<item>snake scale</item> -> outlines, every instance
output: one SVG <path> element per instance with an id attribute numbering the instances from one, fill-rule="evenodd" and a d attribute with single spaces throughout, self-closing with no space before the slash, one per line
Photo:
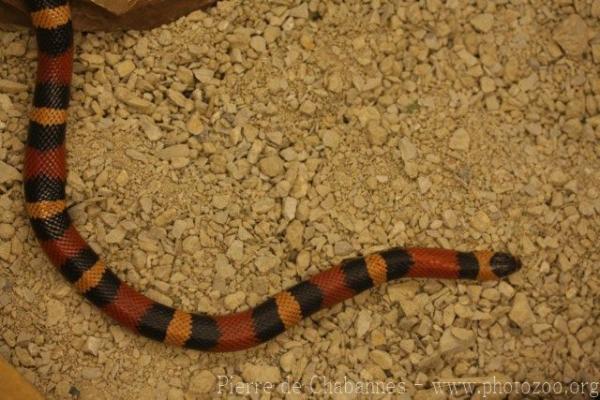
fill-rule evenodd
<path id="1" fill-rule="evenodd" d="M 145 296 L 120 279 L 84 240 L 73 225 L 66 202 L 66 126 L 73 66 L 73 31 L 69 2 L 65 0 L 27 0 L 36 34 L 38 47 L 38 69 L 26 149 L 24 172 L 24 187 L 27 212 L 35 235 L 51 262 L 76 289 L 91 302 L 123 326 L 146 337 L 167 343 L 205 351 L 235 351 L 249 348 L 269 340 L 316 312 L 352 297 L 376 285 L 400 278 L 435 278 L 488 280 L 501 278 L 519 269 L 520 261 L 508 253 L 484 251 L 464 252 L 442 249 L 412 248 L 395 248 L 365 256 L 345 260 L 303 282 L 279 293 L 251 309 L 226 315 L 215 316 L 190 313 L 161 304 Z"/>

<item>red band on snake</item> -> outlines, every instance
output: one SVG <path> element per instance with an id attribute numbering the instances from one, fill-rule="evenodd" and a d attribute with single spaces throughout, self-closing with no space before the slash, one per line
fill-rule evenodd
<path id="1" fill-rule="evenodd" d="M 362 257 L 345 260 L 329 269 L 276 295 L 254 308 L 228 315 L 216 316 L 189 313 L 160 304 L 140 293 L 117 277 L 78 233 L 68 212 L 65 191 L 67 173 L 65 143 L 66 126 L 73 66 L 73 31 L 68 0 L 28 0 L 39 49 L 37 78 L 31 115 L 24 170 L 26 207 L 34 232 L 43 249 L 57 269 L 90 301 L 120 324 L 148 338 L 190 348 L 208 351 L 233 351 L 249 348 L 271 339 L 310 315 L 326 307 L 330 307 L 374 286 L 400 278 L 432 278 L 488 280 L 501 278 L 519 269 L 521 264 L 518 259 L 506 253 L 483 251 L 468 252 L 440 249 L 410 248 L 395 248 Z"/>

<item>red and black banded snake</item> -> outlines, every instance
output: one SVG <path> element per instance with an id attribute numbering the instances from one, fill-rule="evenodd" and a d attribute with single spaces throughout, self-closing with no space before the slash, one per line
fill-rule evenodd
<path id="1" fill-rule="evenodd" d="M 252 309 L 227 315 L 215 316 L 189 313 L 160 304 L 140 293 L 117 277 L 78 233 L 69 214 L 65 195 L 67 171 L 65 141 L 74 51 L 72 22 L 68 0 L 27 0 L 38 43 L 38 69 L 26 149 L 24 172 L 24 186 L 27 212 L 39 243 L 55 267 L 90 301 L 120 324 L 148 338 L 190 348 L 208 351 L 232 351 L 246 349 L 271 339 L 317 311 L 332 306 L 376 285 L 400 278 L 432 278 L 488 280 L 501 278 L 519 269 L 521 265 L 518 259 L 507 253 L 485 251 L 463 252 L 441 249 L 411 248 L 394 248 L 366 256 L 345 260 L 303 282 L 279 293 Z"/>

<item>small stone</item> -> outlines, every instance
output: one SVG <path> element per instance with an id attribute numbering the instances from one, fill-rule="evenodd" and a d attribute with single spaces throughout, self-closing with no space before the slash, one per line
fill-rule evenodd
<path id="1" fill-rule="evenodd" d="M 190 150 L 188 146 L 184 144 L 179 144 L 177 145 L 170 146 L 161 150 L 157 151 L 156 156 L 164 160 L 171 160 L 169 159 L 188 157 L 190 153 Z"/>
<path id="2" fill-rule="evenodd" d="M 100 54 L 82 53 L 80 56 L 81 59 L 85 61 L 92 66 L 96 66 L 96 67 L 104 64 L 105 60 L 104 56 Z"/>
<path id="3" fill-rule="evenodd" d="M 203 370 L 198 372 L 194 373 L 190 380 L 189 389 L 193 394 L 201 394 L 208 393 L 214 390 L 217 382 L 217 379 L 211 371 Z"/>
<path id="4" fill-rule="evenodd" d="M 193 135 L 199 135 L 204 132 L 205 128 L 205 127 L 200 117 L 197 113 L 194 113 L 187 122 L 186 125 L 187 130 Z"/>
<path id="5" fill-rule="evenodd" d="M 336 131 L 332 130 L 324 130 L 322 133 L 322 137 L 323 145 L 332 149 L 336 149 L 338 146 L 340 142 L 340 137 L 338 133 Z"/>
<path id="6" fill-rule="evenodd" d="M 0 242 L 0 259 L 7 261 L 9 261 L 9 260 L 11 256 L 11 243 L 7 241 L 8 242 Z"/>
<path id="7" fill-rule="evenodd" d="M 582 200 L 579 204 L 578 209 L 581 214 L 586 217 L 591 217 L 593 216 L 595 212 L 595 208 L 592 203 L 588 202 L 589 201 Z"/>
<path id="8" fill-rule="evenodd" d="M 98 379 L 102 376 L 102 372 L 99 368 L 89 367 L 84 367 L 81 372 L 81 376 L 85 379 L 90 380 L 94 380 Z"/>
<path id="9" fill-rule="evenodd" d="M 596 41 L 591 43 L 592 56 L 594 63 L 599 64 L 600 64 L 600 40 L 596 40 Z"/>
<path id="10" fill-rule="evenodd" d="M 373 350 L 370 354 L 370 358 L 379 366 L 383 369 L 385 370 L 389 370 L 392 368 L 393 364 L 393 360 L 389 353 L 386 352 L 381 350 Z"/>
<path id="11" fill-rule="evenodd" d="M 214 77 L 215 73 L 215 71 L 211 69 L 207 68 L 199 68 L 194 70 L 193 71 L 194 77 L 200 82 L 206 84 L 211 83 Z"/>
<path id="12" fill-rule="evenodd" d="M 46 322 L 47 326 L 53 326 L 57 324 L 63 320 L 66 315 L 66 311 L 64 305 L 60 302 L 51 298 L 46 305 L 46 309 L 47 315 Z"/>
<path id="13" fill-rule="evenodd" d="M 327 89 L 332 92 L 335 93 L 341 93 L 343 90 L 343 80 L 340 74 L 335 72 L 334 71 L 327 79 Z"/>
<path id="14" fill-rule="evenodd" d="M 161 129 L 157 126 L 154 123 L 151 119 L 146 117 L 147 118 L 140 119 L 140 127 L 150 141 L 157 141 L 163 136 Z"/>
<path id="15" fill-rule="evenodd" d="M 9 241 L 14 236 L 15 232 L 15 228 L 11 225 L 5 223 L 1 223 L 3 224 L 0 224 L 0 239 Z"/>
<path id="16" fill-rule="evenodd" d="M 356 333 L 358 338 L 362 338 L 369 330 L 371 325 L 372 319 L 370 312 L 363 309 L 359 314 L 356 323 Z"/>
<path id="17" fill-rule="evenodd" d="M 247 159 L 250 164 L 255 164 L 258 160 L 259 155 L 260 155 L 264 148 L 264 143 L 260 141 L 256 140 L 257 141 L 254 141 L 250 149 L 249 148 Z"/>
<path id="18" fill-rule="evenodd" d="M 397 302 L 401 304 L 404 300 L 413 298 L 417 292 L 419 288 L 418 282 L 414 281 L 405 281 L 397 284 L 392 285 L 388 286 L 388 291 L 391 301 Z"/>
<path id="19" fill-rule="evenodd" d="M 509 318 L 518 325 L 522 329 L 529 327 L 533 323 L 535 322 L 535 316 L 532 311 L 529 304 L 526 294 L 522 293 L 518 293 L 514 296 L 513 305 L 509 313 Z"/>
<path id="20" fill-rule="evenodd" d="M 28 86 L 20 83 L 5 79 L 0 79 L 0 92 L 15 94 L 24 92 L 28 91 Z"/>
<path id="21" fill-rule="evenodd" d="M 493 27 L 494 21 L 494 17 L 492 14 L 484 13 L 476 16 L 470 20 L 471 25 L 478 31 L 485 33 L 489 32 Z"/>
<path id="22" fill-rule="evenodd" d="M 402 339 L 399 343 L 400 348 L 409 354 L 413 352 L 416 346 L 415 343 L 416 342 L 412 339 Z"/>
<path id="23" fill-rule="evenodd" d="M 562 169 L 556 168 L 550 172 L 548 179 L 549 181 L 550 182 L 558 186 L 564 185 L 569 179 L 569 175 L 566 174 Z"/>
<path id="24" fill-rule="evenodd" d="M 419 189 L 422 194 L 424 194 L 428 192 L 432 186 L 432 182 L 431 181 L 428 177 L 425 176 L 421 176 L 417 178 L 417 182 Z"/>
<path id="25" fill-rule="evenodd" d="M 138 40 L 134 47 L 134 51 L 136 55 L 140 58 L 144 58 L 148 55 L 149 51 L 148 47 L 149 45 L 149 40 L 145 37 L 143 37 Z"/>
<path id="26" fill-rule="evenodd" d="M 291 17 L 304 19 L 308 19 L 309 15 L 308 6 L 308 2 L 304 2 L 298 6 L 291 9 L 290 8 L 289 14 Z"/>
<path id="27" fill-rule="evenodd" d="M 498 285 L 498 289 L 501 294 L 505 297 L 509 299 L 513 297 L 515 293 L 515 289 L 508 283 L 505 281 L 501 281 Z"/>
<path id="28" fill-rule="evenodd" d="M 154 108 L 154 104 L 146 99 L 138 97 L 125 88 L 119 88 L 115 89 L 115 97 L 135 110 L 144 113 L 149 114 Z"/>
<path id="29" fill-rule="evenodd" d="M 524 255 L 531 255 L 535 253 L 537 248 L 536 247 L 534 243 L 526 236 L 524 236 L 521 240 L 522 251 Z"/>
<path id="30" fill-rule="evenodd" d="M 235 241 L 232 241 L 227 252 L 227 256 L 231 259 L 235 261 L 242 261 L 244 256 L 244 244 L 242 241 L 238 240 L 233 240 Z"/>
<path id="31" fill-rule="evenodd" d="M 252 206 L 252 211 L 253 211 L 258 214 L 263 214 L 267 213 L 272 210 L 275 205 L 275 201 L 273 198 L 269 197 L 264 197 L 261 199 L 256 200 Z"/>
<path id="32" fill-rule="evenodd" d="M 376 107 L 370 106 L 366 106 L 360 108 L 355 111 L 355 113 L 361 125 L 364 126 L 370 121 L 381 121 L 381 115 Z"/>
<path id="33" fill-rule="evenodd" d="M 408 317 L 413 317 L 417 315 L 421 312 L 421 308 L 418 303 L 409 298 L 404 298 L 400 303 L 400 305 L 404 314 Z"/>
<path id="34" fill-rule="evenodd" d="M 444 392 L 437 389 L 429 389 L 417 390 L 411 398 L 411 400 L 447 400 L 448 398 Z"/>
<path id="35" fill-rule="evenodd" d="M 311 115 L 315 113 L 316 109 L 316 105 L 310 100 L 305 100 L 300 107 L 300 111 L 304 114 L 307 115 Z"/>
<path id="36" fill-rule="evenodd" d="M 576 336 L 578 340 L 582 343 L 586 343 L 589 339 L 593 337 L 594 333 L 594 329 L 588 326 L 582 328 L 577 332 Z"/>
<path id="37" fill-rule="evenodd" d="M 230 196 L 227 194 L 219 194 L 221 195 L 217 195 L 213 196 L 212 205 L 217 209 L 222 210 L 226 208 L 230 205 Z"/>
<path id="38" fill-rule="evenodd" d="M 275 156 L 269 156 L 264 158 L 260 160 L 259 165 L 261 172 L 268 176 L 272 178 L 281 175 L 284 171 L 284 162 L 279 156 L 273 155 Z"/>
<path id="39" fill-rule="evenodd" d="M 280 28 L 275 26 L 270 25 L 265 28 L 265 29 L 263 33 L 263 37 L 264 37 L 266 42 L 268 43 L 272 43 L 276 41 L 279 37 L 281 34 L 281 30 Z"/>
<path id="40" fill-rule="evenodd" d="M 242 369 L 241 375 L 245 382 L 250 383 L 271 383 L 276 386 L 281 380 L 281 376 L 279 368 L 274 366 L 260 365 L 254 365 L 246 362 Z"/>
<path id="41" fill-rule="evenodd" d="M 197 251 L 201 249 L 200 240 L 198 236 L 187 236 L 182 242 L 182 248 L 185 252 L 189 254 L 193 254 Z"/>
<path id="42" fill-rule="evenodd" d="M 146 295 L 153 300 L 168 306 L 173 306 L 173 300 L 166 295 L 153 288 L 146 290 Z M 114 327 L 119 329 L 112 330 L 111 328 L 111 332 L 115 338 L 116 343 L 124 342 L 125 338 L 124 334 L 121 328 L 117 326 Z"/>
<path id="43" fill-rule="evenodd" d="M 293 220 L 288 226 L 286 232 L 286 238 L 288 242 L 292 249 L 301 250 L 303 242 L 304 226 L 299 220 Z"/>
<path id="44" fill-rule="evenodd" d="M 554 320 L 553 326 L 561 333 L 565 335 L 569 335 L 568 329 L 568 325 L 566 320 L 564 316 L 558 314 Z"/>
<path id="45" fill-rule="evenodd" d="M 594 17 L 598 19 L 600 19 L 600 0 L 593 0 L 591 7 L 591 15 Z"/>
<path id="46" fill-rule="evenodd" d="M 170 388 L 167 394 L 167 400 L 182 400 L 185 398 L 182 390 L 178 388 Z"/>
<path id="47" fill-rule="evenodd" d="M 154 223 L 155 225 L 160 226 L 165 226 L 171 223 L 175 220 L 176 217 L 178 212 L 177 209 L 173 208 L 169 208 L 164 211 L 155 218 Z"/>
<path id="48" fill-rule="evenodd" d="M 280 364 L 282 368 L 285 372 L 289 372 L 293 369 L 296 364 L 296 358 L 293 350 L 291 350 L 282 355 L 280 359 Z"/>
<path id="49" fill-rule="evenodd" d="M 260 53 L 263 53 L 267 51 L 267 47 L 265 38 L 261 36 L 253 36 L 250 41 L 250 46 L 256 51 Z"/>
<path id="50" fill-rule="evenodd" d="M 491 221 L 488 215 L 484 211 L 480 210 L 475 213 L 471 218 L 470 223 L 477 231 L 482 232 L 487 232 L 491 225 Z"/>
<path id="51" fill-rule="evenodd" d="M 227 309 L 231 310 L 235 310 L 243 304 L 246 298 L 246 294 L 242 291 L 238 291 L 238 292 L 231 294 L 227 295 L 224 300 L 224 303 Z"/>
<path id="52" fill-rule="evenodd" d="M 583 130 L 583 126 L 581 122 L 578 118 L 574 118 L 567 120 L 562 127 L 562 131 L 568 135 L 573 138 L 577 138 L 581 133 Z"/>
<path id="53" fill-rule="evenodd" d="M 439 350 L 442 354 L 446 354 L 456 352 L 464 349 L 468 347 L 468 343 L 459 339 L 458 337 L 453 334 L 451 329 L 446 329 L 443 333 L 439 341 Z"/>
<path id="54" fill-rule="evenodd" d="M 98 353 L 101 343 L 101 339 L 91 336 L 87 338 L 83 349 L 84 353 L 90 354 L 96 356 L 98 355 Z"/>
<path id="55" fill-rule="evenodd" d="M 192 104 L 190 100 L 184 96 L 181 92 L 178 91 L 173 89 L 169 89 L 167 92 L 167 97 L 176 105 L 184 109 L 188 109 L 188 110 L 192 108 Z"/>
<path id="56" fill-rule="evenodd" d="M 296 263 L 299 270 L 303 271 L 307 268 L 309 267 L 311 260 L 311 256 L 309 251 L 305 250 L 301 250 L 298 254 L 296 258 Z"/>
<path id="57" fill-rule="evenodd" d="M 288 220 L 292 220 L 294 219 L 296 215 L 296 211 L 298 203 L 298 200 L 292 197 L 286 197 L 283 202 L 283 214 Z"/>
<path id="58" fill-rule="evenodd" d="M 167 46 L 171 44 L 173 41 L 173 36 L 171 32 L 167 29 L 162 29 L 164 30 L 161 30 L 159 35 L 158 38 L 158 43 L 163 46 Z"/>
<path id="59" fill-rule="evenodd" d="M 15 354 L 21 365 L 26 367 L 30 367 L 35 366 L 35 360 L 34 360 L 26 349 L 21 347 L 17 347 L 15 350 Z"/>
<path id="60" fill-rule="evenodd" d="M 7 112 L 13 109 L 14 106 L 11 99 L 8 95 L 1 93 L 0 94 L 0 111 L 4 111 Z M 0 125 L 0 129 L 3 129 L 3 125 Z"/>
<path id="61" fill-rule="evenodd" d="M 119 63 L 115 66 L 115 69 L 120 78 L 122 78 L 126 77 L 130 74 L 136 69 L 136 65 L 130 60 L 126 60 Z"/>
<path id="62" fill-rule="evenodd" d="M 6 48 L 6 55 L 11 56 L 21 57 L 25 55 L 27 51 L 27 46 L 25 42 L 23 41 L 17 41 L 10 43 Z"/>
<path id="63" fill-rule="evenodd" d="M 588 49 L 588 28 L 584 19 L 578 14 L 572 14 L 562 21 L 552 33 L 552 37 L 559 45 L 568 56 L 579 57 Z"/>
<path id="64" fill-rule="evenodd" d="M 387 141 L 388 134 L 386 129 L 377 122 L 373 121 L 367 125 L 368 137 L 369 141 L 372 145 L 379 146 L 384 145 Z"/>
<path id="65" fill-rule="evenodd" d="M 482 92 L 488 94 L 494 92 L 496 89 L 496 85 L 494 80 L 488 77 L 482 77 L 480 81 L 481 88 Z"/>
<path id="66" fill-rule="evenodd" d="M 75 396 L 76 393 L 71 394 L 71 391 L 73 387 L 69 381 L 65 380 L 61 380 L 61 381 L 57 383 L 55 389 L 55 393 L 62 398 L 69 398 L 70 395 L 76 398 L 80 396 Z"/>
<path id="67" fill-rule="evenodd" d="M 117 176 L 115 180 L 115 181 L 119 186 L 124 187 L 129 181 L 129 176 L 126 170 L 122 170 Z"/>
<path id="68" fill-rule="evenodd" d="M 461 60 L 465 63 L 467 67 L 472 67 L 476 66 L 479 62 L 479 59 L 471 54 L 466 50 L 465 49 L 458 51 L 457 54 Z"/>
<path id="69" fill-rule="evenodd" d="M 496 340 L 501 338 L 504 337 L 504 333 L 502 328 L 499 324 L 495 323 L 489 330 L 489 332 L 490 338 Z"/>
<path id="70" fill-rule="evenodd" d="M 351 244 L 346 241 L 339 241 L 335 243 L 334 247 L 334 251 L 335 255 L 340 256 L 346 256 L 353 253 L 355 251 L 354 250 Z"/>
<path id="71" fill-rule="evenodd" d="M 485 104 L 486 108 L 490 111 L 495 111 L 499 109 L 500 107 L 500 103 L 497 96 L 493 95 L 490 95 L 485 97 Z"/>
<path id="72" fill-rule="evenodd" d="M 115 67 L 121 60 L 121 56 L 117 54 L 109 52 L 107 52 L 105 53 L 106 63 L 109 65 Z"/>
<path id="73" fill-rule="evenodd" d="M 458 219 L 456 213 L 452 210 L 444 210 L 442 214 L 443 220 L 446 226 L 451 229 L 456 227 L 458 223 Z"/>
<path id="74" fill-rule="evenodd" d="M 305 33 L 301 35 L 300 39 L 300 43 L 304 49 L 309 50 L 315 49 L 316 45 L 312 36 L 306 33 Z"/>
<path id="75" fill-rule="evenodd" d="M 456 327 L 452 327 L 451 329 L 451 333 L 458 339 L 462 342 L 469 342 L 473 340 L 475 336 L 473 331 L 469 329 L 467 329 Z"/>
<path id="76" fill-rule="evenodd" d="M 219 276 L 226 279 L 231 278 L 235 275 L 236 271 L 231 265 L 228 258 L 223 254 L 217 254 L 215 261 L 215 268 Z"/>
<path id="77" fill-rule="evenodd" d="M 283 136 L 282 132 L 277 130 L 278 131 L 269 131 L 266 135 L 267 139 L 271 142 L 279 146 L 283 145 Z"/>
<path id="78" fill-rule="evenodd" d="M 106 243 L 111 244 L 121 243 L 125 237 L 126 233 L 127 232 L 123 229 L 119 227 L 116 228 L 111 230 L 105 237 L 105 239 Z"/>
<path id="79" fill-rule="evenodd" d="M 22 181 L 22 174 L 15 168 L 1 161 L 0 162 L 0 184 L 15 181 Z"/>
<path id="80" fill-rule="evenodd" d="M 252 210 L 258 214 L 262 214 L 267 213 L 274 208 L 275 204 L 275 200 L 271 198 L 267 197 L 256 200 L 252 206 Z"/>
<path id="81" fill-rule="evenodd" d="M 449 147 L 454 150 L 465 151 L 469 149 L 470 141 L 470 136 L 468 132 L 463 128 L 458 128 L 460 129 L 455 130 L 451 137 L 449 141 Z"/>
<path id="82" fill-rule="evenodd" d="M 400 146 L 401 156 L 404 162 L 410 161 L 415 159 L 417 156 L 417 149 L 415 145 L 407 138 L 405 137 L 400 140 Z"/>
<path id="83" fill-rule="evenodd" d="M 255 264 L 257 268 L 261 273 L 265 273 L 275 268 L 279 263 L 280 262 L 278 258 L 273 256 L 260 256 L 256 258 Z"/>
<path id="84" fill-rule="evenodd" d="M 537 123 L 530 123 L 525 126 L 526 131 L 531 134 L 535 136 L 537 136 L 541 135 L 543 131 L 542 128 L 541 124 Z"/>

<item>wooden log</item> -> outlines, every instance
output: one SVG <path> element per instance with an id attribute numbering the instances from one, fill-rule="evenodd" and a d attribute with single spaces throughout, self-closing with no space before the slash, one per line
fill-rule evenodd
<path id="1" fill-rule="evenodd" d="M 83 31 L 93 31 L 100 30 L 109 31 L 129 29 L 143 30 L 150 29 L 175 20 L 195 10 L 207 8 L 215 4 L 218 0 L 72 0 L 73 19 L 75 29 Z M 29 25 L 30 23 L 25 4 L 25 0 L 0 0 L 0 23 L 22 25 Z"/>

